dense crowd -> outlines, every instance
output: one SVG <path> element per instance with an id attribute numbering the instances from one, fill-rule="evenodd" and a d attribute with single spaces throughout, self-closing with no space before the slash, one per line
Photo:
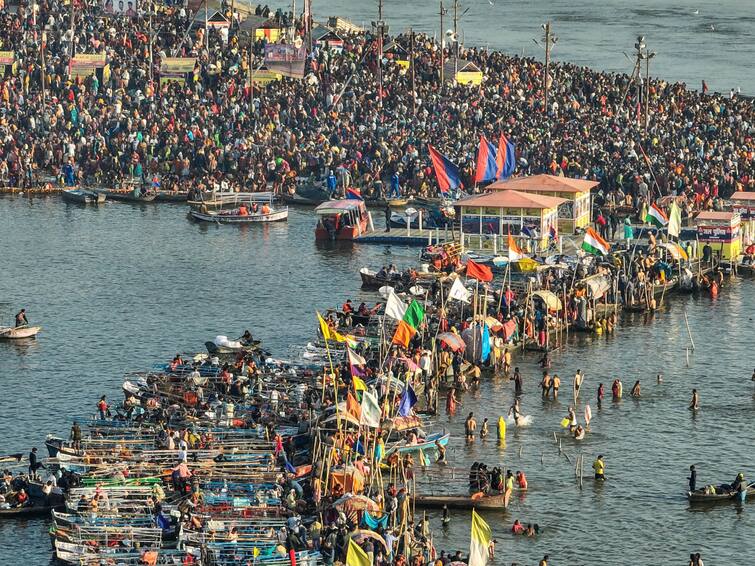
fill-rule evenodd
<path id="1" fill-rule="evenodd" d="M 713 197 L 753 187 L 753 103 L 746 97 L 702 94 L 661 80 L 651 80 L 649 127 L 646 134 L 638 115 L 637 84 L 626 75 L 601 73 L 571 64 L 553 64 L 549 108 L 544 108 L 542 63 L 477 48 L 460 50 L 463 58 L 478 65 L 486 77 L 479 87 L 440 81 L 440 49 L 436 41 L 420 34 L 414 37 L 415 78 L 394 60 L 409 58 L 410 36 L 397 36 L 382 61 L 383 90 L 378 89 L 377 40 L 370 33 L 344 36 L 343 51 L 314 43 L 305 80 L 287 78 L 249 90 L 249 48 L 253 49 L 253 68 L 262 65 L 265 39 L 253 40 L 235 22 L 230 31 L 205 28 L 185 7 L 155 4 L 154 16 L 106 17 L 98 0 L 76 0 L 73 12 L 64 3 L 45 0 L 32 4 L 22 0 L 17 10 L 0 10 L 2 50 L 15 52 L 15 65 L 8 66 L 0 87 L 2 149 L 0 155 L 0 179 L 7 184 L 33 183 L 35 172 L 46 171 L 92 182 L 113 183 L 125 178 L 161 178 L 164 187 L 221 187 L 261 190 L 272 184 L 277 189 L 292 189 L 296 177 L 323 181 L 334 174 L 343 185 L 381 191 L 395 173 L 403 193 L 434 195 L 438 190 L 426 148 L 431 144 L 459 164 L 466 189 L 472 189 L 476 149 L 480 133 L 495 141 L 502 132 L 516 144 L 518 175 L 542 172 L 601 180 L 597 203 L 623 203 L 638 208 L 639 202 L 686 190 L 698 206 L 711 206 Z M 160 62 L 166 56 L 197 57 L 197 65 L 185 82 L 160 82 Z M 90 77 L 70 77 L 70 54 L 105 53 L 108 66 Z M 282 22 L 292 17 L 279 11 L 272 17 Z M 453 55 L 453 45 L 442 53 L 447 62 Z M 304 36 L 301 20 L 292 33 Z M 230 19 L 230 5 L 220 6 Z"/>

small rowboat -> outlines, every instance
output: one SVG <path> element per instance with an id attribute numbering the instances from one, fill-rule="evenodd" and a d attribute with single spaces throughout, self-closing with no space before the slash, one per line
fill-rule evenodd
<path id="1" fill-rule="evenodd" d="M 76 189 L 69 190 L 62 191 L 62 197 L 64 201 L 77 204 L 99 204 L 104 203 L 106 199 L 106 195 L 92 191 Z"/>
<path id="2" fill-rule="evenodd" d="M 469 495 L 421 495 L 417 494 L 415 501 L 417 507 L 426 508 L 443 508 L 444 506 L 450 509 L 469 509 L 473 508 L 482 509 L 505 509 L 505 498 L 504 494 L 487 495 L 475 499 Z"/>
<path id="3" fill-rule="evenodd" d="M 687 495 L 688 500 L 691 504 L 700 503 L 700 504 L 707 503 L 711 504 L 716 503 L 738 501 L 742 502 L 755 496 L 755 484 L 750 484 L 745 492 L 729 492 L 718 494 L 707 494 L 702 490 L 697 490 L 693 492 L 688 492 Z"/>
<path id="4" fill-rule="evenodd" d="M 56 507 L 41 504 L 7 509 L 0 509 L 0 520 L 5 519 L 23 519 L 33 517 L 37 517 L 50 516 L 51 512 L 56 509 L 61 509 L 63 506 Z"/>
<path id="5" fill-rule="evenodd" d="M 0 327 L 0 340 L 21 339 L 33 337 L 41 331 L 42 327 L 40 326 L 21 326 L 17 327 Z"/>
<path id="6" fill-rule="evenodd" d="M 183 203 L 188 201 L 188 191 L 174 191 L 158 190 L 156 194 L 156 200 L 159 202 L 172 202 L 174 203 L 179 202 Z"/>
<path id="7" fill-rule="evenodd" d="M 378 277 L 377 272 L 375 272 L 366 267 L 362 267 L 359 272 L 362 282 L 362 288 L 364 289 L 377 290 L 384 286 L 391 286 L 398 292 L 402 292 L 406 286 L 400 274 L 398 274 L 394 277 Z"/>
<path id="8" fill-rule="evenodd" d="M 149 192 L 142 194 L 138 189 L 134 190 L 130 189 L 126 190 L 116 190 L 98 189 L 95 191 L 99 194 L 104 194 L 109 200 L 113 200 L 125 202 L 140 203 L 153 202 L 157 197 L 157 192 Z"/>
<path id="9" fill-rule="evenodd" d="M 431 451 L 436 450 L 436 441 L 442 446 L 446 446 L 450 437 L 450 433 L 435 433 L 426 437 L 424 442 L 410 445 L 404 444 L 395 445 L 387 449 L 385 455 L 388 456 L 396 452 L 402 455 L 419 453 L 421 451 Z"/>
<path id="10" fill-rule="evenodd" d="M 267 223 L 287 220 L 288 214 L 288 207 L 273 210 L 267 214 L 260 213 L 256 214 L 239 215 L 236 210 L 224 212 L 219 212 L 211 211 L 203 212 L 195 210 L 190 211 L 190 216 L 198 221 L 231 224 Z"/>

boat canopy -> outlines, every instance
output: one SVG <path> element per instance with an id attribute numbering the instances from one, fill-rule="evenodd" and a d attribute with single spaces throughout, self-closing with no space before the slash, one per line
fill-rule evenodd
<path id="1" fill-rule="evenodd" d="M 357 211 L 362 212 L 366 210 L 365 207 L 364 202 L 351 199 L 347 199 L 343 200 L 338 200 L 325 202 L 316 207 L 315 212 L 319 215 L 330 215 L 341 214 L 347 212 L 355 212 Z"/>
<path id="2" fill-rule="evenodd" d="M 591 277 L 590 277 L 583 280 L 584 284 L 589 288 L 593 299 L 600 299 L 610 288 L 610 284 L 607 278 L 602 275 L 596 275 Z"/>
<path id="3" fill-rule="evenodd" d="M 548 309 L 553 310 L 559 310 L 562 308 L 562 304 L 559 298 L 552 292 L 548 290 L 539 290 L 534 292 L 533 291 L 533 296 L 536 296 L 542 299 Z"/>

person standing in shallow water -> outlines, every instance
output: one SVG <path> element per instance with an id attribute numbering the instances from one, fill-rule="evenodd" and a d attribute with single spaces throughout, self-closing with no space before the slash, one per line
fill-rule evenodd
<path id="1" fill-rule="evenodd" d="M 697 389 L 693 389 L 692 392 L 692 396 L 691 401 L 689 407 L 692 410 L 698 410 L 699 408 L 699 395 L 697 391 Z"/>

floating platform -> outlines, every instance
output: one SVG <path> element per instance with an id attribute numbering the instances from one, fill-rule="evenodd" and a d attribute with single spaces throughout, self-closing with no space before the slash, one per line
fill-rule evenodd
<path id="1" fill-rule="evenodd" d="M 372 231 L 352 240 L 357 243 L 391 245 L 400 245 L 420 247 L 431 245 L 438 245 L 453 241 L 453 231 L 434 229 L 413 229 L 408 232 L 404 229 L 396 228 L 388 232 Z"/>

